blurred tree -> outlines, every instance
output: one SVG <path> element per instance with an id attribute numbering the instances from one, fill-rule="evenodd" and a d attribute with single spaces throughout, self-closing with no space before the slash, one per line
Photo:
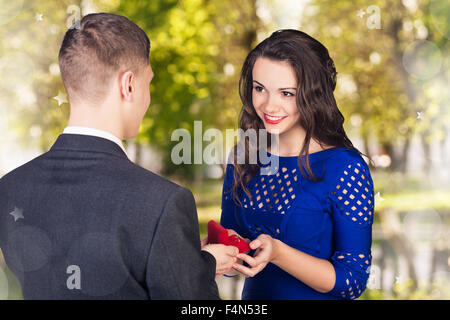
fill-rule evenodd
<path id="1" fill-rule="evenodd" d="M 257 0 L 244 1 L 195 0 L 113 1 L 102 0 L 62 1 L 50 0 L 38 2 L 23 0 L 7 6 L 0 27 L 0 69 L 10 76 L 0 79 L 1 103 L 8 111 L 12 127 L 18 131 L 27 145 L 38 145 L 45 151 L 65 126 L 68 116 L 68 104 L 59 105 L 54 97 L 64 92 L 57 62 L 57 54 L 63 36 L 75 14 L 85 15 L 94 9 L 125 15 L 140 25 L 149 35 L 152 41 L 151 60 L 156 76 L 151 86 L 152 104 L 144 120 L 137 143 L 154 145 L 163 155 L 165 174 L 179 173 L 188 177 L 201 173 L 200 165 L 174 165 L 170 158 L 172 147 L 179 142 L 170 140 L 172 131 L 179 128 L 187 129 L 193 135 L 193 120 L 203 120 L 203 132 L 209 127 L 223 129 L 237 126 L 238 112 L 241 106 L 238 94 L 239 71 L 246 55 L 255 44 L 258 35 L 269 27 L 259 20 Z M 339 74 L 336 96 L 343 113 L 350 121 L 346 122 L 347 129 L 363 138 L 366 152 L 370 153 L 369 145 L 372 138 L 392 158 L 392 169 L 405 170 L 410 142 L 414 134 L 421 134 L 425 152 L 430 149 L 430 141 L 447 139 L 450 116 L 448 103 L 449 63 L 449 26 L 448 22 L 449 2 L 441 0 L 434 0 L 391 2 L 375 1 L 370 7 L 363 0 L 334 2 L 326 0 L 312 0 L 305 8 L 301 29 L 315 36 L 328 47 L 336 63 Z M 427 167 L 432 161 L 425 161 Z"/>
<path id="2" fill-rule="evenodd" d="M 65 90 L 62 84 L 58 63 L 58 53 L 64 34 L 77 18 L 89 13 L 98 6 L 104 11 L 108 11 L 118 5 L 118 1 L 97 0 L 93 1 L 60 1 L 54 0 L 40 1 L 22 0 L 6 7 L 10 12 L 1 12 L 6 16 L 12 16 L 7 21 L 0 24 L 0 69 L 4 75 L 0 80 L 0 104 L 5 104 L 11 128 L 16 131 L 26 147 L 37 146 L 46 152 L 66 125 L 69 114 L 69 103 L 61 104 L 54 98 L 60 94 L 65 96 Z"/>
<path id="3" fill-rule="evenodd" d="M 316 0 L 307 5 L 302 23 L 304 30 L 315 36 L 326 45 L 335 61 L 339 76 L 336 97 L 343 113 L 351 121 L 347 123 L 348 130 L 361 136 L 365 144 L 365 151 L 370 154 L 369 140 L 373 138 L 392 159 L 391 168 L 405 171 L 408 151 L 412 137 L 416 132 L 423 135 L 426 148 L 432 139 L 444 139 L 449 118 L 448 98 L 442 92 L 448 85 L 449 68 L 442 59 L 448 52 L 448 24 L 444 15 L 435 12 L 449 12 L 449 4 L 445 1 L 437 1 L 439 9 L 430 10 L 433 1 L 373 1 L 369 7 L 366 1 L 340 1 Z M 437 32 L 434 22 L 441 27 L 441 31 Z M 438 68 L 434 74 L 429 71 L 434 68 Z"/>
<path id="4" fill-rule="evenodd" d="M 95 0 L 63 1 L 50 0 L 37 2 L 24 0 L 17 2 L 17 9 L 13 6 L 7 10 L 18 14 L 0 27 L 0 51 L 2 55 L 0 66 L 3 72 L 12 76 L 0 79 L 1 104 L 8 107 L 12 127 L 18 132 L 26 146 L 38 145 L 43 151 L 47 150 L 65 126 L 69 115 L 69 103 L 60 104 L 54 97 L 66 94 L 60 76 L 57 57 L 62 39 L 67 29 L 76 19 L 94 11 L 112 12 L 127 16 L 146 31 L 152 41 L 151 62 L 156 76 L 151 85 L 152 103 L 143 123 L 137 141 L 137 145 L 151 144 L 162 153 L 165 166 L 164 174 L 177 174 L 189 177 L 201 173 L 201 165 L 174 165 L 170 158 L 172 147 L 178 142 L 171 142 L 171 133 L 178 128 L 188 129 L 192 136 L 194 120 L 203 120 L 203 132 L 209 127 L 221 129 L 237 126 L 237 112 L 240 108 L 238 85 L 239 70 L 248 51 L 255 40 L 258 27 L 258 18 L 255 13 L 255 1 L 184 0 L 120 1 Z"/>
<path id="5" fill-rule="evenodd" d="M 151 61 L 155 76 L 151 86 L 152 102 L 144 120 L 137 143 L 154 145 L 163 153 L 164 173 L 168 175 L 175 174 L 191 178 L 195 176 L 198 181 L 202 171 L 202 165 L 175 165 L 171 159 L 171 150 L 179 141 L 171 141 L 171 135 L 174 130 L 181 128 L 189 131 L 194 143 L 194 120 L 201 120 L 203 132 L 209 127 L 222 129 L 231 125 L 236 126 L 237 122 L 236 111 L 240 109 L 240 103 L 238 99 L 238 69 L 242 64 L 247 52 L 255 40 L 258 26 L 258 20 L 255 14 L 255 1 L 188 0 L 182 1 L 152 1 L 151 5 L 142 1 L 123 1 L 116 11 L 125 15 L 140 25 L 149 35 L 152 42 Z M 191 152 L 193 156 L 194 148 L 193 142 Z M 241 21 L 249 22 L 243 25 Z"/>

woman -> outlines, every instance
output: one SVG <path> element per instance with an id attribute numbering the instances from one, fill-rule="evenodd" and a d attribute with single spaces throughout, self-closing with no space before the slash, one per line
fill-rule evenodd
<path id="1" fill-rule="evenodd" d="M 364 291 L 371 263 L 371 229 L 374 213 L 373 184 L 369 170 L 359 151 L 352 145 L 343 128 L 344 119 L 336 104 L 333 93 L 336 85 L 336 70 L 326 48 L 316 40 L 302 32 L 294 30 L 282 30 L 274 33 L 250 52 L 243 65 L 240 82 L 240 93 L 243 104 L 239 122 L 241 129 L 265 129 L 269 133 L 278 134 L 279 148 L 271 153 L 270 144 L 266 150 L 268 156 L 277 157 L 279 165 L 271 172 L 260 174 L 264 166 L 259 160 L 257 164 L 240 164 L 235 160 L 227 165 L 223 191 L 221 224 L 230 231 L 250 240 L 253 255 L 241 254 L 237 257 L 247 264 L 235 264 L 233 269 L 247 276 L 242 295 L 242 299 L 355 299 Z M 245 141 L 245 154 L 248 158 L 249 142 Z M 236 146 L 233 152 L 237 160 Z"/>

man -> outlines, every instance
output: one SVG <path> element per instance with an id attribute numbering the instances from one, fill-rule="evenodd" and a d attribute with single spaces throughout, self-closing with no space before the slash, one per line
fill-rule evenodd
<path id="1" fill-rule="evenodd" d="M 219 299 L 215 276 L 229 271 L 236 260 L 237 248 L 223 245 L 207 245 L 201 248 L 195 202 L 190 191 L 134 164 L 128 159 L 121 140 L 134 138 L 150 103 L 149 83 L 154 76 L 149 62 L 150 42 L 145 32 L 127 18 L 113 14 L 101 13 L 84 16 L 77 28 L 68 29 L 58 55 L 62 79 L 71 104 L 69 124 L 48 152 L 5 175 L 0 181 L 0 245 L 7 264 L 20 281 L 24 299 Z"/>

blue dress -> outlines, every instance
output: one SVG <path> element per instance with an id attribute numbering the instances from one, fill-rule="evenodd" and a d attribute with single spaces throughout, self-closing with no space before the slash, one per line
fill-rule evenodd
<path id="1" fill-rule="evenodd" d="M 234 166 L 228 162 L 223 187 L 221 225 L 229 229 L 233 229 L 242 236 L 251 240 L 264 233 L 280 240 L 289 246 L 316 257 L 330 261 L 335 269 L 336 277 L 335 286 L 330 292 L 320 293 L 271 263 L 254 277 L 246 278 L 242 295 L 243 300 L 260 299 L 272 300 L 277 299 L 357 299 L 365 289 L 370 270 L 371 254 L 372 227 L 374 215 L 374 200 L 373 183 L 367 164 L 357 152 L 344 147 L 337 147 L 310 154 L 309 159 L 311 169 L 316 177 L 323 177 L 322 181 L 316 182 L 305 179 L 301 173 L 298 164 L 298 156 L 280 157 L 266 153 L 278 161 L 278 165 L 269 167 L 262 165 L 259 171 L 246 185 L 252 196 L 251 200 L 241 189 L 239 192 L 242 206 L 238 206 L 233 199 L 231 187 L 234 180 L 233 174 Z"/>

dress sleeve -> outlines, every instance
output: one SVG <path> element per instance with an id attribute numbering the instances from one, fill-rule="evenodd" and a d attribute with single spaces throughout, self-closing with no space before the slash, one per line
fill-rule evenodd
<path id="1" fill-rule="evenodd" d="M 374 195 L 373 182 L 368 167 L 362 159 L 347 165 L 343 171 L 339 173 L 338 178 L 333 186 L 329 196 L 332 208 L 334 243 L 334 253 L 330 259 L 335 269 L 336 277 L 335 286 L 329 293 L 345 299 L 355 299 L 360 296 L 365 289 L 370 272 L 371 258 L 372 227 L 374 216 Z"/>

